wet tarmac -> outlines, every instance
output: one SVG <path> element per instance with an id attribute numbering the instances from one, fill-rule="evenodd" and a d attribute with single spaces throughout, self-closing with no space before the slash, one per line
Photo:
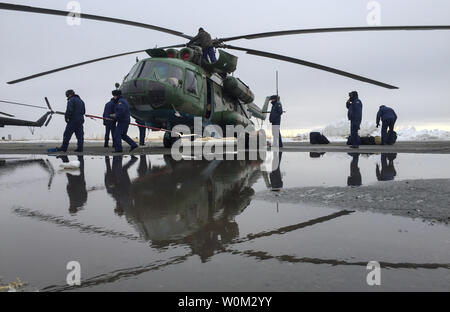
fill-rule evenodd
<path id="1" fill-rule="evenodd" d="M 27 284 L 22 290 L 33 291 L 332 291 L 450 291 L 450 214 L 449 195 L 444 193 L 450 183 L 450 154 L 366 154 L 290 152 L 280 154 L 270 152 L 267 160 L 241 161 L 173 160 L 170 155 L 100 156 L 47 156 L 9 155 L 0 157 L 0 287 L 19 279 Z M 69 286 L 66 282 L 69 261 L 79 261 L 81 268 L 81 286 Z M 367 282 L 367 265 L 372 260 L 381 264 L 381 286 L 369 286 Z M 61 164 L 80 161 L 79 169 L 62 169 Z M 406 210 L 399 214 L 395 208 L 401 206 Z M 354 205 L 360 196 L 365 200 Z"/>

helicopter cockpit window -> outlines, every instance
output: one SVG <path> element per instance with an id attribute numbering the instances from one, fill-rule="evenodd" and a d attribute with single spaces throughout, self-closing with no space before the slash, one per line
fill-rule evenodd
<path id="1" fill-rule="evenodd" d="M 167 82 L 169 69 L 169 65 L 165 63 L 157 62 L 155 62 L 154 65 L 152 78 L 153 78 L 158 81 L 163 82 Z"/>
<path id="2" fill-rule="evenodd" d="M 141 67 L 140 68 L 136 77 L 137 78 L 143 78 L 150 77 L 150 74 L 152 66 L 153 61 L 145 61 Z"/>
<path id="3" fill-rule="evenodd" d="M 198 84 L 197 79 L 194 73 L 195 72 L 189 71 L 191 70 L 186 70 L 186 91 L 194 95 L 198 95 Z"/>
<path id="4" fill-rule="evenodd" d="M 129 73 L 126 77 L 125 82 L 130 80 L 133 79 L 136 73 L 136 72 L 142 63 L 136 63 L 132 68 Z"/>
<path id="5" fill-rule="evenodd" d="M 184 73 L 182 68 L 172 65 L 170 71 L 169 79 L 169 83 L 176 87 L 182 87 Z"/>

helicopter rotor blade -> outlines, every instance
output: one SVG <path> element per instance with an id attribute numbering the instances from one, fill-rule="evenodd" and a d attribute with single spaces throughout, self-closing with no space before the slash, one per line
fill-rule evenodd
<path id="1" fill-rule="evenodd" d="M 85 19 L 108 22 L 149 29 L 170 34 L 188 39 L 192 39 L 192 37 L 181 32 L 170 29 L 144 23 L 132 21 L 109 17 L 94 15 L 90 14 L 80 13 L 78 17 Z M 21 5 L 12 4 L 8 3 L 0 3 L 0 9 L 5 10 L 18 11 L 23 12 L 43 14 L 61 16 L 65 17 L 70 16 L 75 13 L 67 11 L 50 9 Z"/>
<path id="2" fill-rule="evenodd" d="M 237 50 L 246 52 L 248 54 L 253 55 L 275 59 L 288 62 L 310 67 L 343 76 L 371 84 L 390 89 L 398 89 L 398 87 L 364 77 L 340 70 L 326 66 L 314 63 L 299 59 L 286 56 L 263 51 L 256 50 L 250 49 L 234 46 L 229 45 L 225 45 L 222 47 L 229 49 Z"/>
<path id="3" fill-rule="evenodd" d="M 50 114 L 50 116 L 46 122 L 45 125 L 46 128 L 50 122 L 52 118 L 53 114 Z"/>
<path id="4" fill-rule="evenodd" d="M 46 107 L 33 105 L 20 103 L 8 101 L 0 100 L 1 103 L 5 103 L 10 104 L 22 106 L 38 108 L 43 109 L 47 109 Z"/>
<path id="5" fill-rule="evenodd" d="M 33 79 L 54 73 L 85 65 L 114 58 L 128 55 L 133 54 L 145 52 L 148 49 L 142 49 L 144 50 L 139 50 L 135 51 L 122 53 L 108 56 L 94 59 L 78 63 L 73 64 L 66 66 L 54 69 L 39 73 L 28 76 L 11 81 L 7 82 L 9 84 L 14 84 Z M 165 47 L 161 47 L 161 49 L 173 48 L 185 46 L 185 44 L 181 44 L 177 45 L 174 45 Z"/>
<path id="6" fill-rule="evenodd" d="M 7 113 L 1 112 L 0 113 L 2 115 L 4 115 L 10 117 L 14 117 L 16 116 Z"/>
<path id="7" fill-rule="evenodd" d="M 406 31 L 443 30 L 450 30 L 450 25 L 423 25 L 421 26 L 386 26 L 352 27 L 321 28 L 311 29 L 303 29 L 289 30 L 268 32 L 249 34 L 223 38 L 218 39 L 219 42 L 223 42 L 242 39 L 248 39 L 248 40 L 272 37 L 301 34 L 322 33 L 347 32 L 375 31 L 398 31 L 402 30 Z"/>
<path id="8" fill-rule="evenodd" d="M 53 110 L 50 105 L 49 101 L 47 97 L 44 98 L 48 108 L 52 113 L 53 111 Z"/>

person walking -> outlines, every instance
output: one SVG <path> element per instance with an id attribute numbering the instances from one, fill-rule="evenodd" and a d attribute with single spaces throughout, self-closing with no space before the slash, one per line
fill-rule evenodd
<path id="1" fill-rule="evenodd" d="M 63 141 L 61 147 L 56 149 L 56 151 L 61 152 L 67 152 L 69 142 L 73 134 L 75 134 L 77 141 L 77 148 L 74 152 L 83 152 L 84 142 L 84 129 L 83 129 L 85 109 L 85 104 L 81 98 L 72 90 L 66 90 L 67 106 L 65 114 L 66 127 L 63 136 Z"/>

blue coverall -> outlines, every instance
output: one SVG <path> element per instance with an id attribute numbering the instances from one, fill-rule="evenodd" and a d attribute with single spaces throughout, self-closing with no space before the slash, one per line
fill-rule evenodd
<path id="1" fill-rule="evenodd" d="M 214 47 L 209 47 L 207 48 L 203 48 L 202 51 L 202 58 L 207 61 L 208 61 L 208 56 L 210 62 L 213 63 L 217 62 L 216 55 L 215 57 Z"/>
<path id="2" fill-rule="evenodd" d="M 353 96 L 347 103 L 348 113 L 348 118 L 351 122 L 351 135 L 350 142 L 352 146 L 357 147 L 360 145 L 360 138 L 358 134 L 358 130 L 360 129 L 360 125 L 362 120 L 362 103 L 357 96 Z"/>
<path id="3" fill-rule="evenodd" d="M 114 134 L 114 138 L 113 138 L 115 150 L 117 152 L 122 152 L 122 140 L 128 143 L 131 147 L 133 149 L 137 147 L 137 145 L 127 134 L 130 122 L 130 114 L 129 105 L 125 98 L 121 96 L 115 101 L 115 118 L 117 121 L 117 125 Z"/>
<path id="4" fill-rule="evenodd" d="M 282 113 L 283 115 L 283 110 L 280 102 L 276 101 L 272 103 L 271 113 L 270 111 L 269 121 L 271 122 L 272 126 L 272 132 L 278 131 L 279 138 L 277 142 L 276 137 L 275 139 L 276 133 L 272 133 L 272 134 L 274 136 L 273 145 L 277 147 L 277 143 L 279 147 L 283 147 L 282 139 L 281 134 L 280 128 L 281 118 Z"/>
<path id="5" fill-rule="evenodd" d="M 139 127 L 139 145 L 144 146 L 145 144 L 146 128 L 144 127 Z M 139 125 L 144 125 L 145 127 L 145 122 L 139 119 L 136 119 L 136 123 Z"/>
<path id="6" fill-rule="evenodd" d="M 396 120 L 397 120 L 397 116 L 395 112 L 392 108 L 381 105 L 378 112 L 376 122 L 378 128 L 380 120 L 381 118 L 382 124 L 381 134 L 382 140 L 382 145 L 387 144 L 393 144 L 392 139 L 392 137 Z M 389 127 L 389 131 L 388 133 L 388 129 Z"/>
<path id="7" fill-rule="evenodd" d="M 85 109 L 85 104 L 78 95 L 73 95 L 68 99 L 66 112 L 65 113 L 65 119 L 67 124 L 64 132 L 62 146 L 61 144 L 60 150 L 66 152 L 71 138 L 74 133 L 77 139 L 77 151 L 82 152 L 84 143 L 84 133 L 83 129 Z"/>
<path id="8" fill-rule="evenodd" d="M 113 139 L 114 135 L 114 134 L 116 126 L 116 121 L 112 120 L 104 120 L 103 123 L 105 127 L 105 131 L 104 146 L 108 147 L 109 143 L 109 139 L 110 133 Z M 112 99 L 107 103 L 105 105 L 103 116 L 105 118 L 111 118 L 110 115 L 115 113 L 115 106 L 114 99 Z"/>

